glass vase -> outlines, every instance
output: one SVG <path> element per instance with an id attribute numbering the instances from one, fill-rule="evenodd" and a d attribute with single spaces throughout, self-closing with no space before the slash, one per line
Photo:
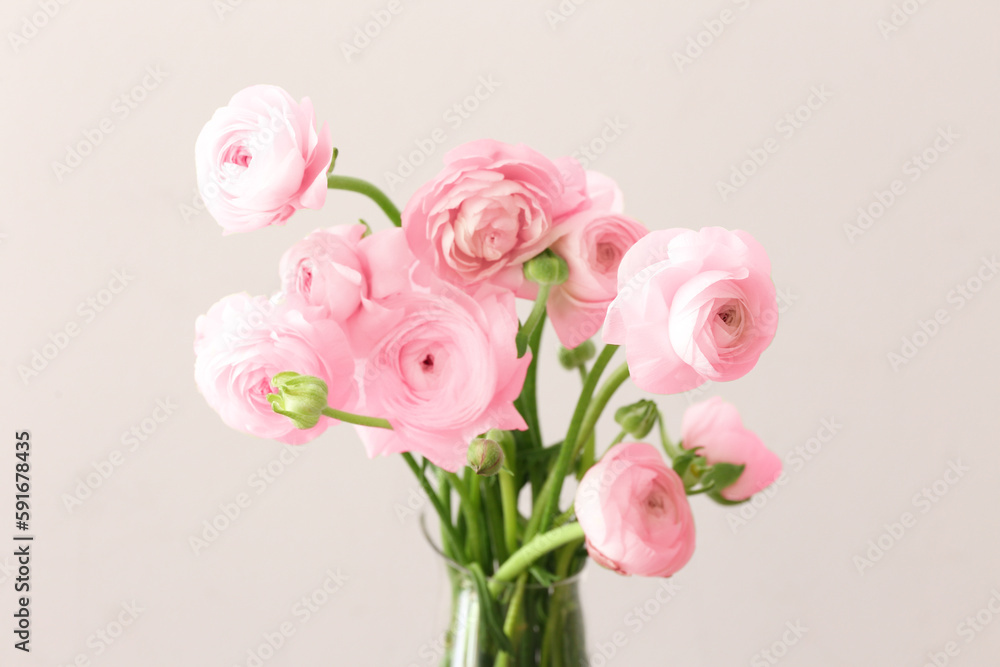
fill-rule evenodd
<path id="1" fill-rule="evenodd" d="M 488 622 L 483 597 L 473 573 L 445 557 L 428 535 L 428 541 L 442 560 L 450 582 L 450 618 L 445 636 L 440 667 L 589 667 L 586 652 L 584 618 L 579 595 L 580 573 L 545 587 L 530 579 L 523 582 L 502 584 L 495 596 L 487 593 L 485 603 L 492 606 L 493 618 L 507 630 L 510 652 L 503 650 Z M 511 605 L 516 605 L 515 613 L 511 616 Z"/>

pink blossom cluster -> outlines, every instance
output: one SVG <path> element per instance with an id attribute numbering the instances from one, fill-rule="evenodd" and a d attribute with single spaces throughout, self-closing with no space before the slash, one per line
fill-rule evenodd
<path id="1" fill-rule="evenodd" d="M 607 344 L 624 345 L 631 379 L 642 390 L 661 394 L 688 391 L 706 382 L 735 380 L 750 371 L 775 334 L 777 308 L 767 253 L 748 233 L 719 228 L 650 230 L 624 213 L 622 192 L 608 176 L 586 171 L 572 158 L 551 159 L 526 146 L 480 139 L 446 153 L 442 171 L 418 189 L 402 210 L 401 227 L 369 232 L 365 224 L 347 224 L 314 231 L 285 252 L 279 263 L 280 290 L 270 297 L 237 294 L 222 299 L 197 320 L 195 379 L 205 398 L 230 428 L 296 445 L 314 439 L 337 420 L 324 414 L 312 428 L 299 429 L 269 403 L 274 375 L 288 371 L 319 378 L 327 385 L 329 406 L 337 411 L 387 420 L 391 428 L 357 427 L 370 457 L 411 451 L 452 473 L 464 467 L 470 441 L 489 430 L 524 430 L 529 427 L 516 406 L 533 353 L 518 354 L 516 299 L 536 300 L 541 287 L 525 277 L 524 264 L 546 251 L 566 262 L 566 281 L 547 287 L 546 313 L 562 345 L 572 350 L 600 333 Z M 328 126 L 316 131 L 314 110 L 307 98 L 299 104 L 279 87 L 255 86 L 238 93 L 204 128 L 195 146 L 199 184 L 209 210 L 227 233 L 283 224 L 298 208 L 322 208 L 333 150 Z M 615 445 L 582 479 L 574 507 L 594 560 L 621 573 L 667 577 L 686 563 L 694 550 L 694 525 L 686 496 L 686 483 L 651 444 L 632 442 Z M 776 479 L 781 463 L 742 423 L 733 407 L 715 400 L 691 408 L 683 420 L 683 450 L 698 455 L 704 467 L 724 463 L 744 466 L 738 480 L 720 492 L 727 501 L 742 501 Z"/>

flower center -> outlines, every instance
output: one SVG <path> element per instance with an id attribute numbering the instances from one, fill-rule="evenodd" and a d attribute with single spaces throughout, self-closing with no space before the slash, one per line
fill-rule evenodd
<path id="1" fill-rule="evenodd" d="M 433 372 L 434 368 L 434 355 L 428 352 L 421 363 L 422 370 L 426 373 Z"/>
<path id="2" fill-rule="evenodd" d="M 596 248 L 596 267 L 603 273 L 616 272 L 621 259 L 621 254 L 618 248 L 615 244 L 608 242 L 599 242 Z"/>
<path id="3" fill-rule="evenodd" d="M 311 264 L 308 260 L 303 260 L 299 265 L 297 285 L 297 291 L 301 294 L 308 296 L 310 294 L 313 281 L 313 272 Z"/>

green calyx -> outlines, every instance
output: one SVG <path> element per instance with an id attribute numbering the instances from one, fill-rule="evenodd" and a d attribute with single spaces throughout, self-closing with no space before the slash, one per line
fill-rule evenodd
<path id="1" fill-rule="evenodd" d="M 278 392 L 267 396 L 274 412 L 286 416 L 300 429 L 309 429 L 317 425 L 327 406 L 328 387 L 322 379 L 311 376 L 306 376 L 293 372 L 283 372 L 274 376 L 270 382 Z"/>

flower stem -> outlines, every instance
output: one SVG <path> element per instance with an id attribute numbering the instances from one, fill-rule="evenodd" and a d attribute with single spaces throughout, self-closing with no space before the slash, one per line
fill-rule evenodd
<path id="1" fill-rule="evenodd" d="M 590 436 L 599 418 L 610 399 L 617 390 L 629 377 L 630 373 L 627 363 L 622 363 L 605 381 L 595 395 L 586 412 L 578 436 L 578 441 L 582 441 Z"/>
<path id="2" fill-rule="evenodd" d="M 433 487 L 426 478 L 420 466 L 409 452 L 403 452 L 402 456 L 417 478 L 423 489 L 433 505 L 439 516 L 445 535 L 450 543 L 451 553 L 461 562 L 461 552 L 458 547 L 460 542 L 451 521 L 450 513 L 445 508 Z"/>
<path id="3" fill-rule="evenodd" d="M 334 409 L 334 408 L 327 407 L 322 410 L 323 415 L 345 422 L 358 425 L 372 427 L 383 428 L 391 430 L 393 428 L 388 420 L 380 418 L 363 416 Z"/>
<path id="4" fill-rule="evenodd" d="M 401 226 L 401 215 L 399 210 L 386 194 L 373 184 L 362 179 L 341 175 L 329 174 L 327 177 L 328 189 L 336 189 L 350 191 L 362 194 L 373 200 L 381 209 L 395 226 Z"/>
<path id="5" fill-rule="evenodd" d="M 514 476 L 502 470 L 499 476 L 503 517 L 504 540 L 508 554 L 514 553 L 517 547 L 518 510 L 517 505 L 517 491 L 515 487 Z"/>
<path id="6" fill-rule="evenodd" d="M 533 536 L 546 530 L 553 519 L 564 479 L 577 449 L 577 443 L 580 439 L 581 427 L 599 379 L 618 347 L 617 345 L 606 345 L 596 360 L 588 375 L 572 417 L 567 435 L 561 446 L 557 460 L 546 482 L 526 532 L 525 540 L 530 540 Z"/>
<path id="7" fill-rule="evenodd" d="M 538 535 L 522 547 L 503 563 L 491 579 L 490 590 L 495 597 L 502 589 L 502 585 L 510 581 L 527 570 L 537 559 L 566 544 L 584 538 L 583 529 L 577 521 Z"/>

